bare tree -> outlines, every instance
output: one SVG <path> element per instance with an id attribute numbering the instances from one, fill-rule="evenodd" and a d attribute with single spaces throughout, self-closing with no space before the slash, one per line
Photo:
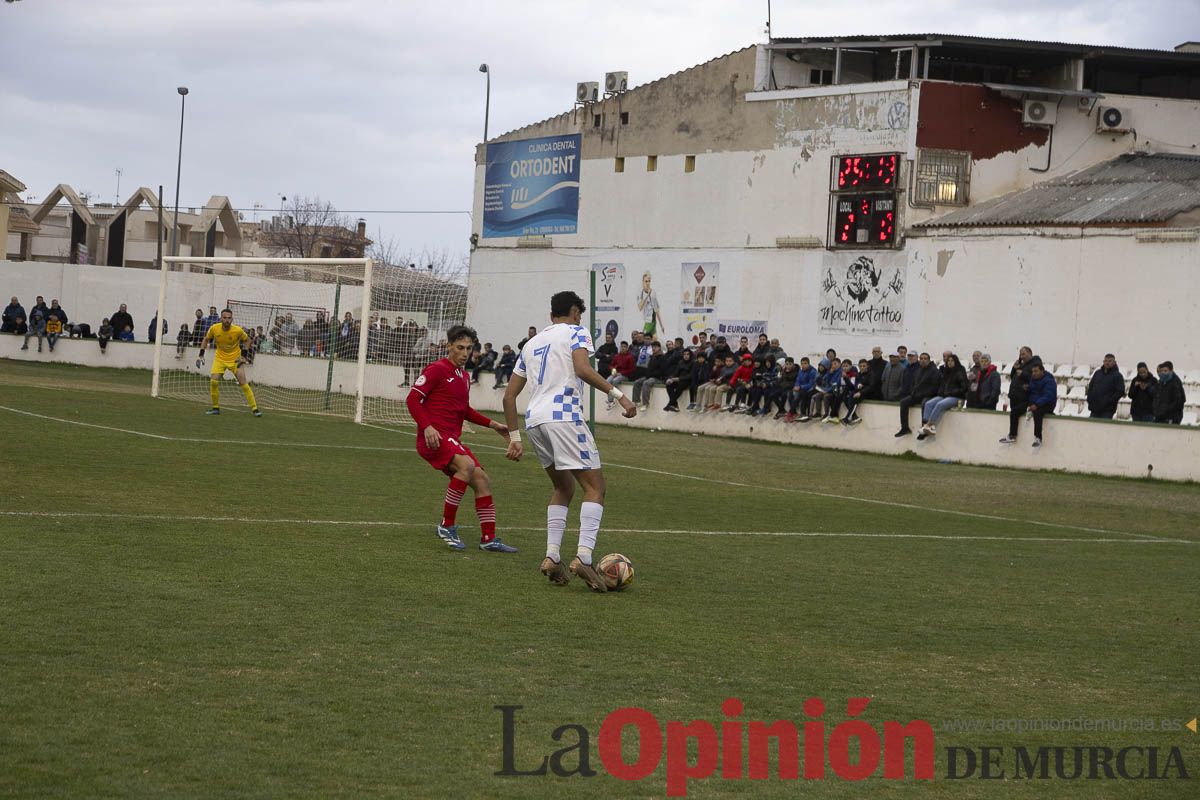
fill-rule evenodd
<path id="1" fill-rule="evenodd" d="M 338 212 L 332 204 L 315 197 L 296 196 L 284 209 L 279 224 L 265 227 L 259 237 L 265 249 L 277 256 L 298 258 L 341 257 L 362 257 L 366 240 L 358 234 L 350 218 Z"/>
<path id="2" fill-rule="evenodd" d="M 455 255 L 446 250 L 412 249 L 405 249 L 394 239 L 377 235 L 376 239 L 368 249 L 367 255 L 378 265 L 384 265 L 398 269 L 407 269 L 441 281 L 466 286 L 469 271 L 469 260 L 465 254 Z"/>

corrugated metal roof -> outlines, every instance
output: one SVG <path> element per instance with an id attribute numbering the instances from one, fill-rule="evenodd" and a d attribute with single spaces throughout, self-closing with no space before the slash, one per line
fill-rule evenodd
<path id="1" fill-rule="evenodd" d="M 859 35 L 822 37 L 772 38 L 772 44 L 789 44 L 817 46 L 827 43 L 833 45 L 906 42 L 936 42 L 945 45 L 992 47 L 1048 51 L 1062 51 L 1093 58 L 1106 56 L 1164 58 L 1175 61 L 1200 61 L 1200 53 L 1184 51 L 1091 44 L 933 33 L 912 33 L 908 34 Z"/>
<path id="2" fill-rule="evenodd" d="M 914 225 L 919 228 L 971 227 L 1037 225 L 1104 225 L 1166 222 L 1177 214 L 1200 208 L 1200 156 L 1135 153 L 1098 164 L 1073 175 L 1058 178 Z"/>

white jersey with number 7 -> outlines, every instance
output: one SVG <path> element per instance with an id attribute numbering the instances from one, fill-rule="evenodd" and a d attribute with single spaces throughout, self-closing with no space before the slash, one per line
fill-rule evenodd
<path id="1" fill-rule="evenodd" d="M 533 428 L 548 422 L 583 422 L 582 402 L 583 382 L 575 373 L 573 352 L 583 347 L 590 357 L 594 352 L 593 340 L 587 330 L 581 326 L 560 323 L 549 326 L 528 341 L 521 352 L 513 373 L 524 377 L 532 392 L 525 415 L 526 428 Z"/>

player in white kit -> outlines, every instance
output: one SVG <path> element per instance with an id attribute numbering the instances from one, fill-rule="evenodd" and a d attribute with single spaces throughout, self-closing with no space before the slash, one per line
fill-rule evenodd
<path id="1" fill-rule="evenodd" d="M 590 333 L 579 324 L 586 305 L 579 296 L 566 290 L 551 297 L 551 325 L 527 341 L 520 354 L 502 403 L 511 436 L 506 458 L 519 461 L 524 451 L 517 419 L 516 400 L 528 383 L 533 388 L 524 418 L 530 445 L 550 479 L 554 489 L 547 511 L 547 552 L 540 569 L 556 586 L 569 583 L 568 571 L 561 563 L 560 550 L 570 504 L 577 482 L 585 491 L 580 510 L 580 532 L 577 554 L 568 568 L 595 591 L 603 592 L 610 588 L 591 563 L 602 516 L 605 487 L 599 453 L 582 413 L 582 394 L 585 381 L 620 403 L 627 419 L 636 416 L 636 406 L 593 369 L 588 358 L 595 351 Z"/>

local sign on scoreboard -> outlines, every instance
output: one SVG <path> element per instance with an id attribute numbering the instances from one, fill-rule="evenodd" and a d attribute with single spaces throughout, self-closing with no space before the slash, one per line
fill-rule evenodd
<path id="1" fill-rule="evenodd" d="M 487 145 L 487 163 L 485 171 L 483 238 L 494 238 L 536 235 L 568 234 L 577 232 L 579 194 L 581 134 L 566 135 L 495 143 Z"/>

